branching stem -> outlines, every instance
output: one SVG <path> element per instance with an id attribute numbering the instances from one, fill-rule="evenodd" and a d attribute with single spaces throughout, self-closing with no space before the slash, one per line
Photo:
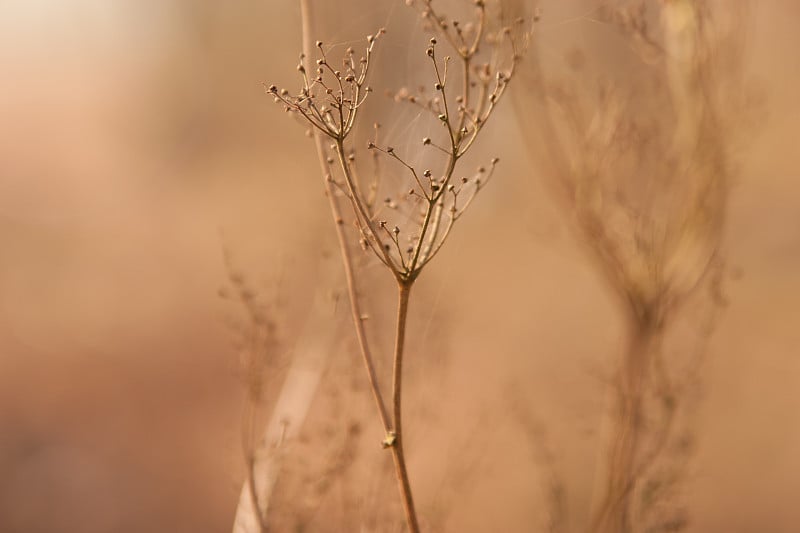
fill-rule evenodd
<path id="1" fill-rule="evenodd" d="M 334 222 L 335 229 L 342 258 L 351 310 L 352 318 L 360 350 L 366 369 L 370 386 L 384 430 L 388 433 L 391 429 L 391 424 L 385 404 L 379 386 L 374 366 L 373 359 L 364 327 L 352 262 L 351 252 L 348 246 L 343 226 L 340 222 L 343 218 L 335 193 L 333 182 L 323 179 L 326 192 Z M 311 62 L 313 43 L 311 36 L 310 19 L 310 0 L 300 0 L 303 35 L 303 47 L 307 70 L 311 70 Z M 325 153 L 324 141 L 319 132 L 314 131 L 314 136 L 318 157 L 321 167 L 323 178 L 330 174 Z"/>

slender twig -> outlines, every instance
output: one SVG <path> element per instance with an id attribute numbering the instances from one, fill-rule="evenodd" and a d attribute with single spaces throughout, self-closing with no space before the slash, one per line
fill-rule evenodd
<path id="1" fill-rule="evenodd" d="M 404 451 L 404 438 L 402 422 L 402 392 L 403 360 L 405 340 L 405 331 L 408 313 L 409 299 L 414 280 L 398 282 L 398 304 L 395 346 L 393 362 L 392 403 L 392 413 L 393 429 L 391 442 L 387 443 L 392 451 L 397 476 L 400 483 L 400 487 L 406 518 L 410 533 L 419 533 L 419 527 L 407 470 Z"/>
<path id="2" fill-rule="evenodd" d="M 371 390 L 384 430 L 388 433 L 391 429 L 388 413 L 379 386 L 371 352 L 364 327 L 360 302 L 357 290 L 351 254 L 344 231 L 342 213 L 336 198 L 332 183 L 324 179 L 326 194 L 334 221 L 334 225 L 339 246 L 345 275 L 353 322 L 359 347 L 366 370 Z M 310 7 L 311 0 L 300 0 L 305 68 L 310 71 L 313 43 L 311 36 Z M 314 139 L 323 177 L 330 174 L 325 153 L 324 140 L 318 131 L 313 131 Z"/>

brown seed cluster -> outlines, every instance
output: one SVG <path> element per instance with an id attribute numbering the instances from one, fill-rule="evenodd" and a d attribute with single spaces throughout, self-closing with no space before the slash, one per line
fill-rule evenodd
<path id="1" fill-rule="evenodd" d="M 461 159 L 471 148 L 507 89 L 520 57 L 512 28 L 504 28 L 493 33 L 488 32 L 490 16 L 483 1 L 474 1 L 474 20 L 463 22 L 444 17 L 427 1 L 406 3 L 418 8 L 423 25 L 435 34 L 423 49 L 430 66 L 431 80 L 413 92 L 406 88 L 387 93 L 398 102 L 405 102 L 419 107 L 442 126 L 440 133 L 422 138 L 420 150 L 433 149 L 439 161 L 434 168 L 417 169 L 411 162 L 420 152 L 409 157 L 395 146 L 383 144 L 378 137 L 380 126 L 376 123 L 373 137 L 365 146 L 373 155 L 372 168 L 364 169 L 349 138 L 359 112 L 371 90 L 366 83 L 375 44 L 384 31 L 368 36 L 365 56 L 356 62 L 352 48 L 345 52 L 340 71 L 331 66 L 322 42 L 316 42 L 321 57 L 316 60 L 316 71 L 309 75 L 301 63 L 298 67 L 305 83 L 297 96 L 271 85 L 267 91 L 290 112 L 296 113 L 331 141 L 328 179 L 351 205 L 362 248 L 371 249 L 398 280 L 413 280 L 442 247 L 453 226 L 491 177 L 498 160 L 493 159 L 488 169 L 481 167 L 474 173 L 463 175 Z M 399 182 L 406 181 L 398 190 L 395 176 L 382 204 L 376 201 L 385 171 L 400 172 Z M 381 166 L 380 158 L 388 158 L 390 163 Z M 441 54 L 443 45 L 450 54 Z"/>

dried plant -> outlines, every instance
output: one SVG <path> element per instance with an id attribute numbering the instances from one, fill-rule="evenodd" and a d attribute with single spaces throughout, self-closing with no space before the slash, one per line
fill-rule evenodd
<path id="1" fill-rule="evenodd" d="M 409 301 L 414 282 L 443 246 L 454 225 L 493 174 L 497 159 L 491 159 L 487 168 L 481 166 L 474 175 L 463 175 L 460 162 L 475 142 L 508 87 L 520 56 L 512 27 L 497 27 L 484 0 L 474 0 L 474 21 L 465 24 L 440 14 L 431 0 L 406 3 L 419 9 L 420 17 L 436 35 L 421 52 L 429 59 L 433 95 L 413 94 L 405 88 L 395 94 L 395 98 L 421 107 L 443 126 L 438 138 L 420 138 L 418 149 L 440 155 L 439 168 L 415 168 L 410 157 L 391 146 L 379 144 L 377 124 L 374 137 L 366 148 L 396 164 L 395 168 L 405 175 L 384 179 L 385 169 L 377 163 L 370 169 L 361 164 L 351 138 L 371 90 L 368 79 L 374 59 L 374 49 L 385 30 L 367 37 L 364 55 L 357 59 L 355 49 L 347 48 L 341 62 L 333 63 L 324 42 L 314 42 L 318 59 L 311 65 L 308 1 L 303 3 L 305 46 L 297 68 L 304 81 L 298 94 L 272 85 L 266 89 L 285 109 L 310 125 L 315 138 L 344 261 L 355 328 L 373 394 L 385 433 L 382 443 L 392 454 L 408 527 L 413 533 L 420 530 L 405 459 L 402 419 L 403 364 Z M 392 276 L 397 286 L 396 334 L 392 368 L 391 414 L 387 409 L 375 372 L 359 306 L 355 275 L 343 230 L 345 223 L 338 202 L 349 204 L 361 247 L 372 252 Z M 438 39 L 443 39 L 453 55 L 441 55 Z"/>
<path id="2" fill-rule="evenodd" d="M 280 345 L 277 334 L 278 327 L 273 318 L 276 313 L 259 300 L 257 293 L 248 283 L 243 273 L 234 266 L 231 254 L 227 247 L 223 247 L 223 259 L 228 278 L 228 285 L 220 290 L 219 294 L 222 299 L 235 301 L 244 315 L 244 320 L 239 319 L 231 320 L 230 324 L 236 336 L 235 343 L 239 356 L 239 372 L 245 388 L 245 396 L 242 417 L 242 448 L 245 459 L 246 473 L 245 487 L 242 492 L 242 497 L 253 510 L 263 508 L 259 494 L 259 485 L 264 486 L 257 478 L 259 454 L 262 450 L 258 443 L 259 439 L 259 417 L 264 399 L 265 388 L 268 384 L 274 383 L 283 363 L 280 359 Z M 253 512 L 251 516 L 258 531 L 266 531 L 266 524 L 261 513 Z"/>
<path id="3" fill-rule="evenodd" d="M 276 526 L 285 513 L 272 513 L 274 506 L 284 511 L 280 497 L 281 480 L 291 473 L 289 459 L 301 443 L 301 431 L 328 365 L 327 360 L 341 336 L 340 320 L 336 319 L 334 312 L 336 299 L 331 296 L 331 288 L 336 284 L 338 271 L 329 258 L 320 262 L 317 288 L 303 328 L 290 352 L 283 347 L 284 341 L 279 334 L 285 325 L 279 326 L 276 317 L 283 315 L 273 289 L 268 292 L 274 295 L 267 301 L 248 281 L 242 271 L 234 266 L 230 251 L 223 247 L 224 265 L 228 275 L 228 285 L 219 291 L 222 298 L 236 303 L 239 311 L 237 318 L 229 320 L 239 357 L 238 370 L 244 385 L 244 404 L 242 412 L 242 446 L 246 469 L 233 529 L 237 533 L 265 532 Z M 358 432 L 348 431 L 347 440 Z M 347 421 L 351 428 L 355 422 Z"/>
<path id="4" fill-rule="evenodd" d="M 590 531 L 624 533 L 641 529 L 647 520 L 635 496 L 643 491 L 642 481 L 672 440 L 676 412 L 689 379 L 663 344 L 687 300 L 702 298 L 707 287 L 715 299 L 723 263 L 721 247 L 731 175 L 731 125 L 742 117 L 741 90 L 741 13 L 736 10 L 718 10 L 707 1 L 669 0 L 657 3 L 638 1 L 601 3 L 600 18 L 624 38 L 640 63 L 635 76 L 613 81 L 613 67 L 596 82 L 583 53 L 574 50 L 567 58 L 573 72 L 567 82 L 546 81 L 540 65 L 534 60 L 526 73 L 533 98 L 519 96 L 520 108 L 537 110 L 525 122 L 533 140 L 531 148 L 547 166 L 545 173 L 551 188 L 607 283 L 613 288 L 624 313 L 628 346 L 617 365 L 615 423 L 607 461 L 607 480 Z"/>

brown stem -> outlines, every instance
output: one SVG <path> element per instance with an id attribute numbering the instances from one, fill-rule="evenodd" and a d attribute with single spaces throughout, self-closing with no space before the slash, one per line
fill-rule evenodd
<path id="1" fill-rule="evenodd" d="M 407 319 L 409 299 L 413 281 L 398 280 L 398 305 L 396 339 L 393 365 L 392 398 L 393 430 L 391 448 L 408 527 L 410 533 L 419 533 L 419 526 L 416 513 L 405 460 L 403 444 L 402 415 L 402 378 L 405 329 Z"/>
<path id="2" fill-rule="evenodd" d="M 380 391 L 371 353 L 364 328 L 361 308 L 356 286 L 351 254 L 344 231 L 342 214 L 335 195 L 334 183 L 324 178 L 329 172 L 323 139 L 319 131 L 313 131 L 318 157 L 321 167 L 324 184 L 333 219 L 345 274 L 352 317 L 361 354 L 367 373 L 370 386 L 385 432 L 389 433 L 391 426 L 386 406 Z M 302 24 L 304 60 L 307 71 L 312 73 L 313 41 L 311 34 L 310 9 L 310 0 L 300 0 Z"/>
<path id="3" fill-rule="evenodd" d="M 607 487 L 603 502 L 594 519 L 591 530 L 595 533 L 631 533 L 632 492 L 642 473 L 637 462 L 641 451 L 641 441 L 643 398 L 643 389 L 649 368 L 653 342 L 658 334 L 657 329 L 647 321 L 635 323 L 630 338 L 630 343 L 620 370 L 620 377 L 617 420 L 609 457 Z"/>

